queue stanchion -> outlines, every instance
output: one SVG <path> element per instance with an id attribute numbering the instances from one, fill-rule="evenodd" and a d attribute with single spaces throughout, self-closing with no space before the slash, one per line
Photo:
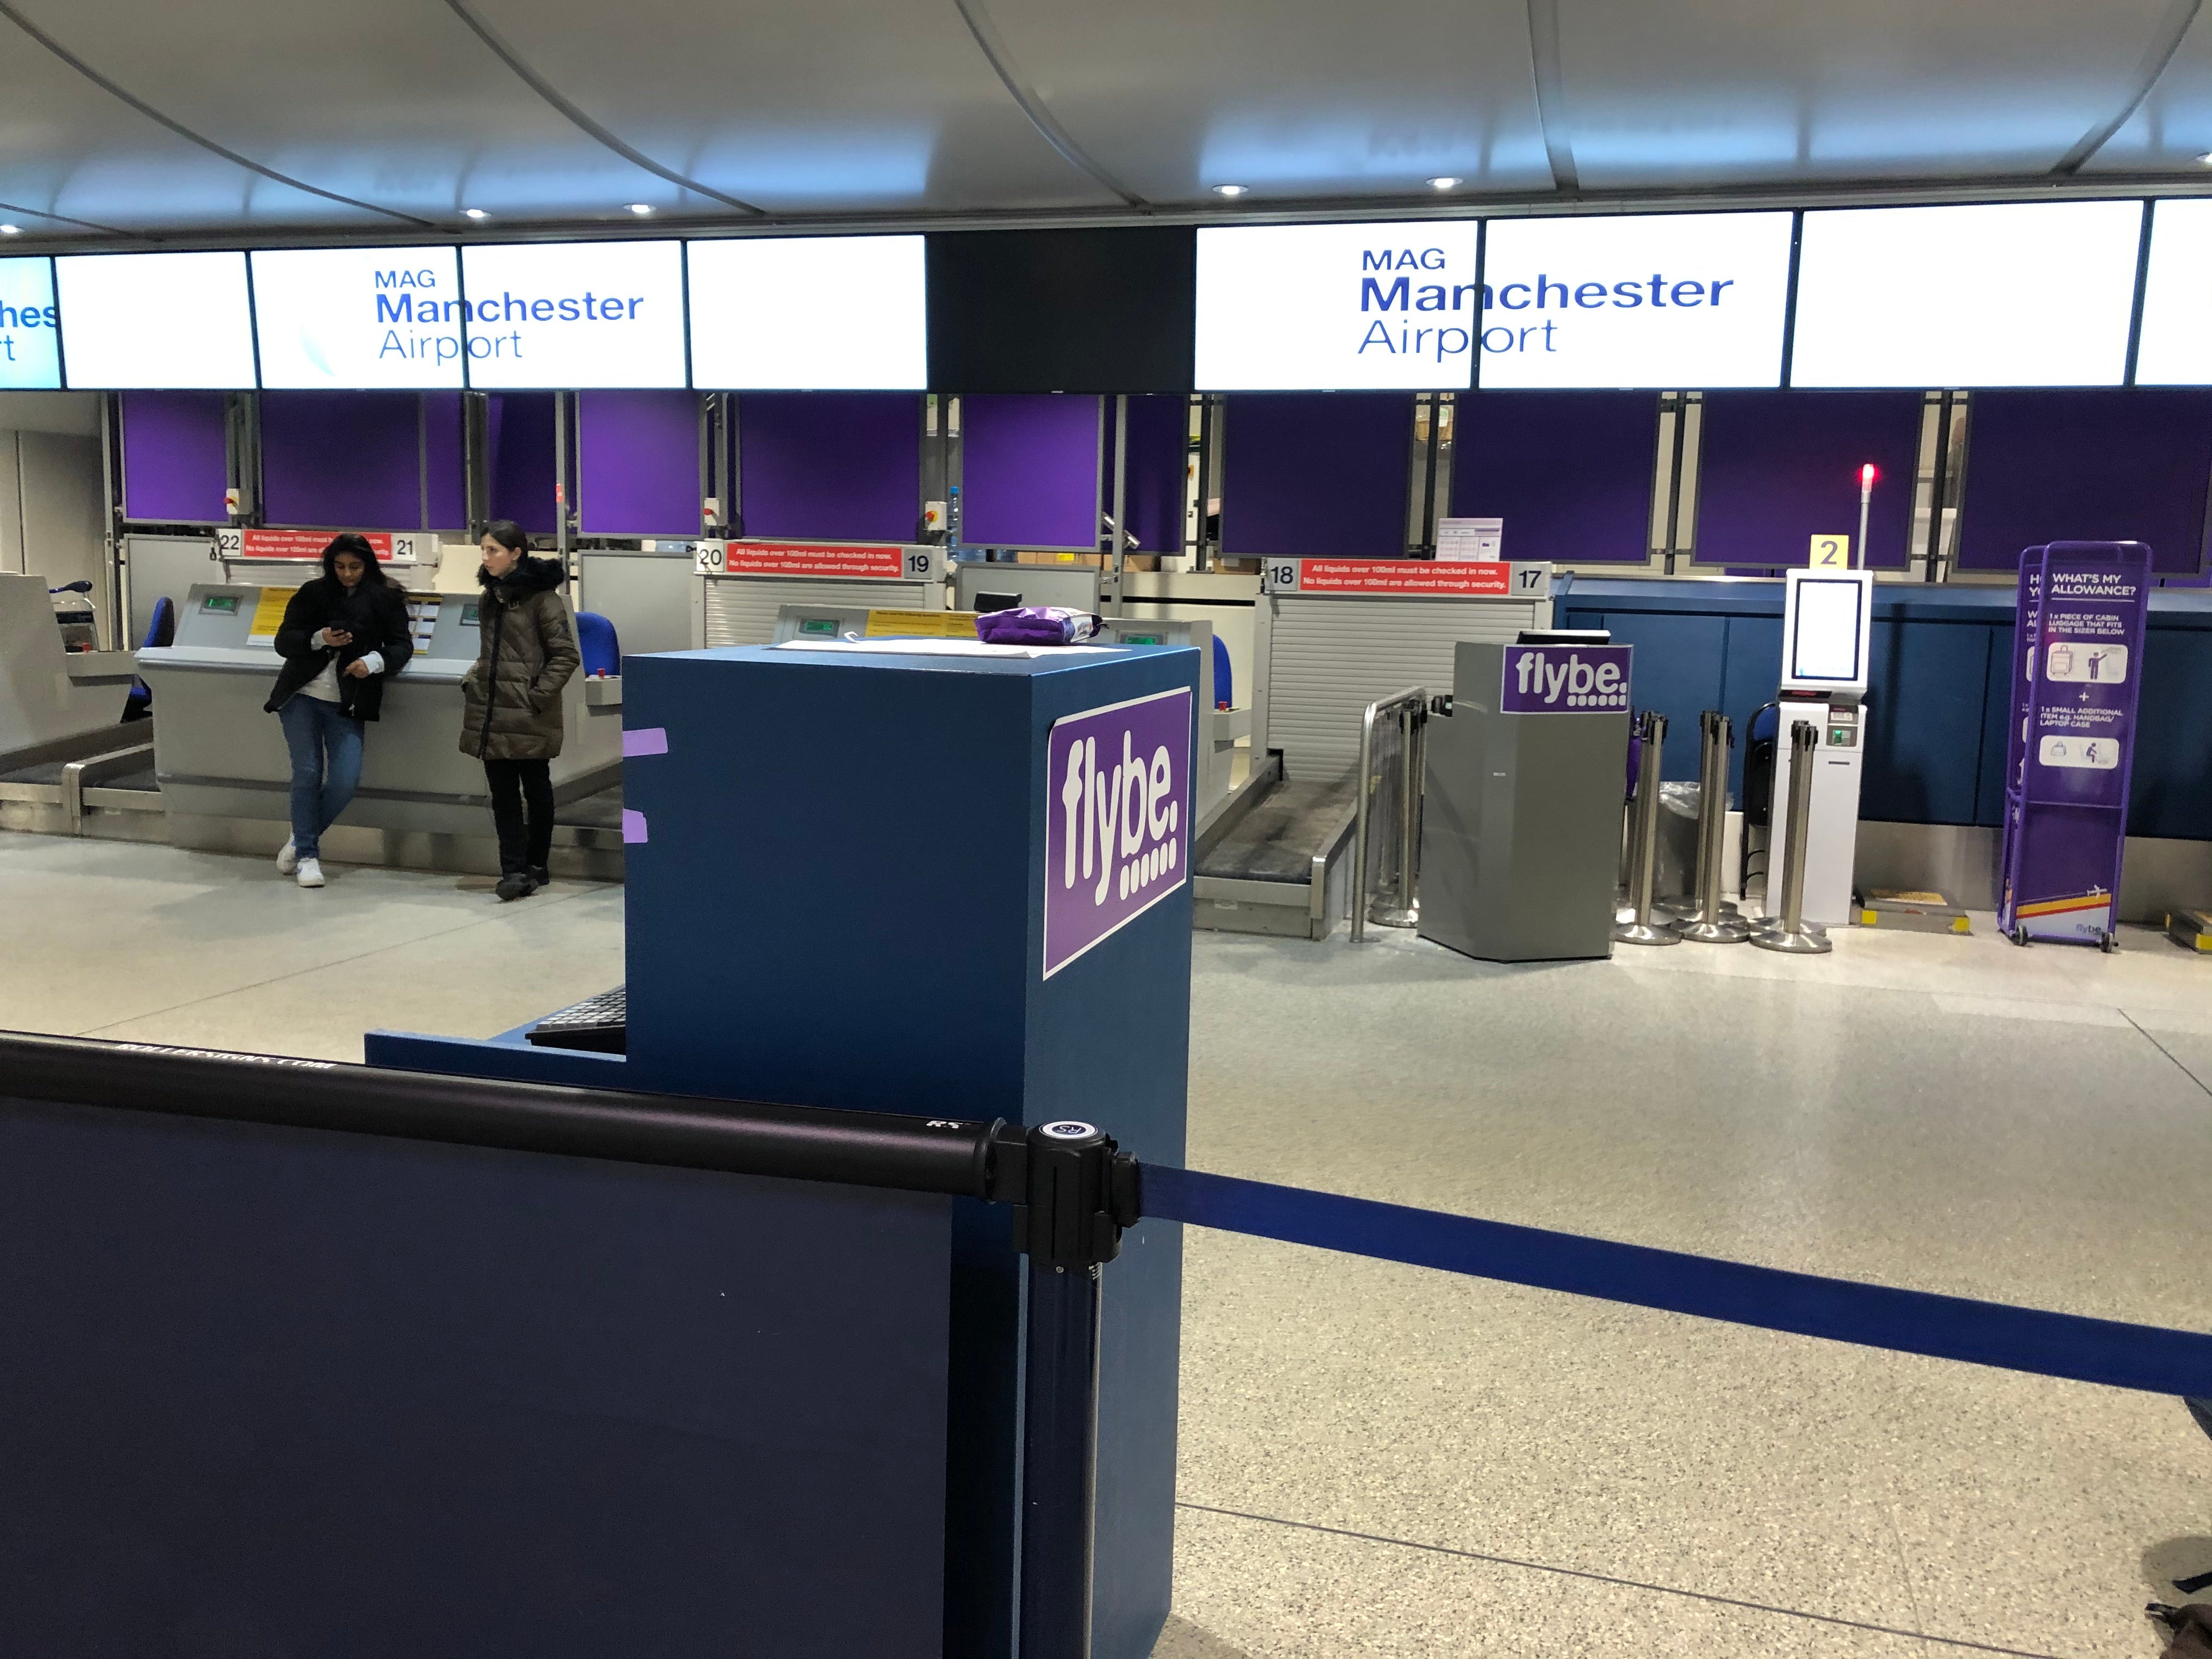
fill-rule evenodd
<path id="1" fill-rule="evenodd" d="M 1752 933 L 1750 942 L 1760 948 L 1790 954 L 1822 954 L 1833 949 L 1824 928 L 1807 925 L 1802 917 L 1814 754 L 1818 734 L 1809 721 L 1795 721 L 1790 731 L 1790 781 L 1784 827 L 1781 911 Z"/>
<path id="2" fill-rule="evenodd" d="M 1727 814 L 1728 756 L 1731 740 L 1731 725 L 1726 714 L 1708 709 L 1700 716 L 1702 746 L 1695 885 L 1696 907 L 1690 916 L 1676 925 L 1678 937 L 1695 942 L 1734 943 L 1747 940 L 1751 927 L 1723 902 L 1723 871 Z"/>
<path id="3" fill-rule="evenodd" d="M 1107 1135 L 1087 1123 L 1063 1120 L 1008 1134 L 999 1152 L 1011 1188 L 1024 1194 L 1015 1220 L 1016 1242 L 1029 1259 L 1024 1352 L 1019 1626 L 1021 1654 L 1037 1659 L 1089 1659 L 1091 1650 L 1103 1265 L 1119 1254 L 1121 1230 L 1137 1218 L 1136 1165 Z"/>
<path id="4" fill-rule="evenodd" d="M 1612 937 L 1616 942 L 1664 946 L 1680 942 L 1680 937 L 1671 926 L 1654 925 L 1652 915 L 1660 799 L 1661 758 L 1668 721 L 1662 714 L 1649 711 L 1644 717 L 1633 823 L 1630 891 L 1632 916 L 1615 926 Z"/>

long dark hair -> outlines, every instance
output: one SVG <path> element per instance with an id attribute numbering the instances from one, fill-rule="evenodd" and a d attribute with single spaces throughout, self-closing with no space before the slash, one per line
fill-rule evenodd
<path id="1" fill-rule="evenodd" d="M 483 534 L 511 551 L 526 554 L 530 551 L 530 538 L 517 523 L 511 520 L 492 520 L 485 526 Z"/>
<path id="2" fill-rule="evenodd" d="M 382 585 L 389 580 L 367 538 L 357 532 L 342 532 L 332 538 L 321 554 L 322 566 L 326 577 L 336 582 L 335 563 L 341 554 L 351 555 L 362 560 L 365 567 L 362 582 L 364 586 Z"/>

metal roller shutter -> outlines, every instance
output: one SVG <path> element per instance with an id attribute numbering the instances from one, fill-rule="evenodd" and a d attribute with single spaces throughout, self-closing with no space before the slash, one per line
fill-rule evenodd
<path id="1" fill-rule="evenodd" d="M 1361 713 L 1368 704 L 1417 684 L 1437 695 L 1451 690 L 1458 641 L 1512 642 L 1521 629 L 1550 626 L 1551 601 L 1325 599 L 1285 595 L 1261 600 L 1273 608 L 1268 665 L 1266 746 L 1284 750 L 1286 778 L 1315 782 L 1350 773 L 1357 765 Z"/>
<path id="2" fill-rule="evenodd" d="M 942 609 L 941 590 L 937 586 L 903 581 L 857 581 L 848 580 L 752 579 L 707 578 L 705 600 L 705 641 L 709 647 L 770 643 L 780 607 L 789 603 L 893 609 Z"/>

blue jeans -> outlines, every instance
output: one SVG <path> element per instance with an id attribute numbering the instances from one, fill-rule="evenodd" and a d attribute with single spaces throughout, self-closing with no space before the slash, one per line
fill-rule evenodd
<path id="1" fill-rule="evenodd" d="M 289 811 L 294 848 L 300 859 L 319 858 L 319 834 L 342 814 L 357 790 L 362 764 L 364 722 L 343 714 L 340 705 L 299 692 L 289 698 L 278 711 L 290 758 Z"/>

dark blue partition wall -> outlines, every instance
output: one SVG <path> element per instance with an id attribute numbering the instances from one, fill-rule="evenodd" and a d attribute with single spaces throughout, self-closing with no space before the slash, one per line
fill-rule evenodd
<path id="1" fill-rule="evenodd" d="M 558 508 L 556 497 L 556 416 L 554 393 L 512 392 L 494 394 L 488 398 L 486 441 L 489 453 L 489 517 L 511 520 L 532 535 L 551 536 L 556 531 Z"/>
<path id="2" fill-rule="evenodd" d="M 1099 545 L 1100 399 L 1089 396 L 995 394 L 964 396 L 961 400 L 963 506 L 961 540 L 971 544 L 1093 550 Z"/>
<path id="3" fill-rule="evenodd" d="M 14 1655 L 532 1656 L 536 1659 L 854 1654 L 915 1659 L 942 1653 L 950 1204 L 915 1195 L 0 1099 L 0 1317 L 9 1355 L 1 1368 L 0 1652 Z"/>
<path id="4" fill-rule="evenodd" d="M 368 531 L 423 528 L 422 404 L 412 392 L 264 392 L 260 399 L 264 509 L 268 523 Z"/>
<path id="5" fill-rule="evenodd" d="M 910 392 L 746 392 L 737 398 L 739 430 L 740 507 L 745 534 L 755 537 L 906 543 L 916 535 L 921 509 L 921 399 Z"/>
<path id="6" fill-rule="evenodd" d="M 2161 573 L 2196 573 L 2202 566 L 2209 483 L 2212 483 L 2212 391 L 2192 388 L 1982 391 L 1972 398 L 1959 561 L 1962 568 L 2016 570 L 2024 548 L 2063 539 L 2133 539 L 2149 544 Z"/>
<path id="7" fill-rule="evenodd" d="M 134 392 L 121 394 L 121 437 L 125 518 L 143 522 L 221 523 L 228 520 L 225 502 L 228 473 L 224 393 L 201 392 Z"/>
<path id="8" fill-rule="evenodd" d="M 1236 393 L 1226 401 L 1221 485 L 1223 551 L 1232 556 L 1394 556 L 1405 553 L 1413 433 L 1413 399 L 1407 393 L 1325 392 L 1322 393 Z"/>
<path id="9" fill-rule="evenodd" d="M 1705 394 L 1701 425 L 1695 550 L 1700 564 L 1773 568 L 1808 563 L 1811 538 L 1817 535 L 1857 536 L 1859 468 L 1870 461 L 1879 471 L 1869 520 L 1869 550 L 1855 550 L 1872 568 L 1903 568 L 1908 562 L 1922 398 L 1911 392 L 1724 391 Z"/>
<path id="10" fill-rule="evenodd" d="M 1501 518 L 1505 557 L 1524 561 L 1641 562 L 1648 558 L 1657 412 L 1656 396 L 1650 392 L 1486 391 L 1460 398 L 1455 416 L 1450 512 L 1453 516 Z"/>
<path id="11" fill-rule="evenodd" d="M 1863 819 L 1994 828 L 2001 823 L 2014 598 L 2011 589 L 1898 583 L 1876 587 L 1861 811 Z M 1636 702 L 1670 716 L 1664 776 L 1686 781 L 1696 776 L 1698 713 L 1717 707 L 1737 722 L 1731 787 L 1740 787 L 1744 735 L 1751 712 L 1774 696 L 1780 665 L 1780 584 L 1583 580 L 1554 609 L 1562 627 L 1609 629 L 1616 640 L 1637 645 Z M 2141 836 L 2212 841 L 2212 595 L 2190 589 L 2154 594 L 2146 641 L 2142 718 L 2131 781 L 2129 833 Z"/>
<path id="12" fill-rule="evenodd" d="M 688 391 L 587 391 L 578 393 L 576 446 L 580 531 L 587 536 L 695 537 L 701 528 L 702 494 L 699 468 L 699 413 L 696 395 Z"/>
<path id="13" fill-rule="evenodd" d="M 1142 551 L 1175 553 L 1182 550 L 1189 447 L 1189 402 L 1183 397 L 1133 396 L 1128 398 L 1126 424 L 1127 454 L 1123 488 L 1127 529 L 1137 535 Z"/>
<path id="14" fill-rule="evenodd" d="M 459 529 L 467 526 L 465 463 L 461 392 L 422 393 L 425 475 L 429 528 Z"/>

